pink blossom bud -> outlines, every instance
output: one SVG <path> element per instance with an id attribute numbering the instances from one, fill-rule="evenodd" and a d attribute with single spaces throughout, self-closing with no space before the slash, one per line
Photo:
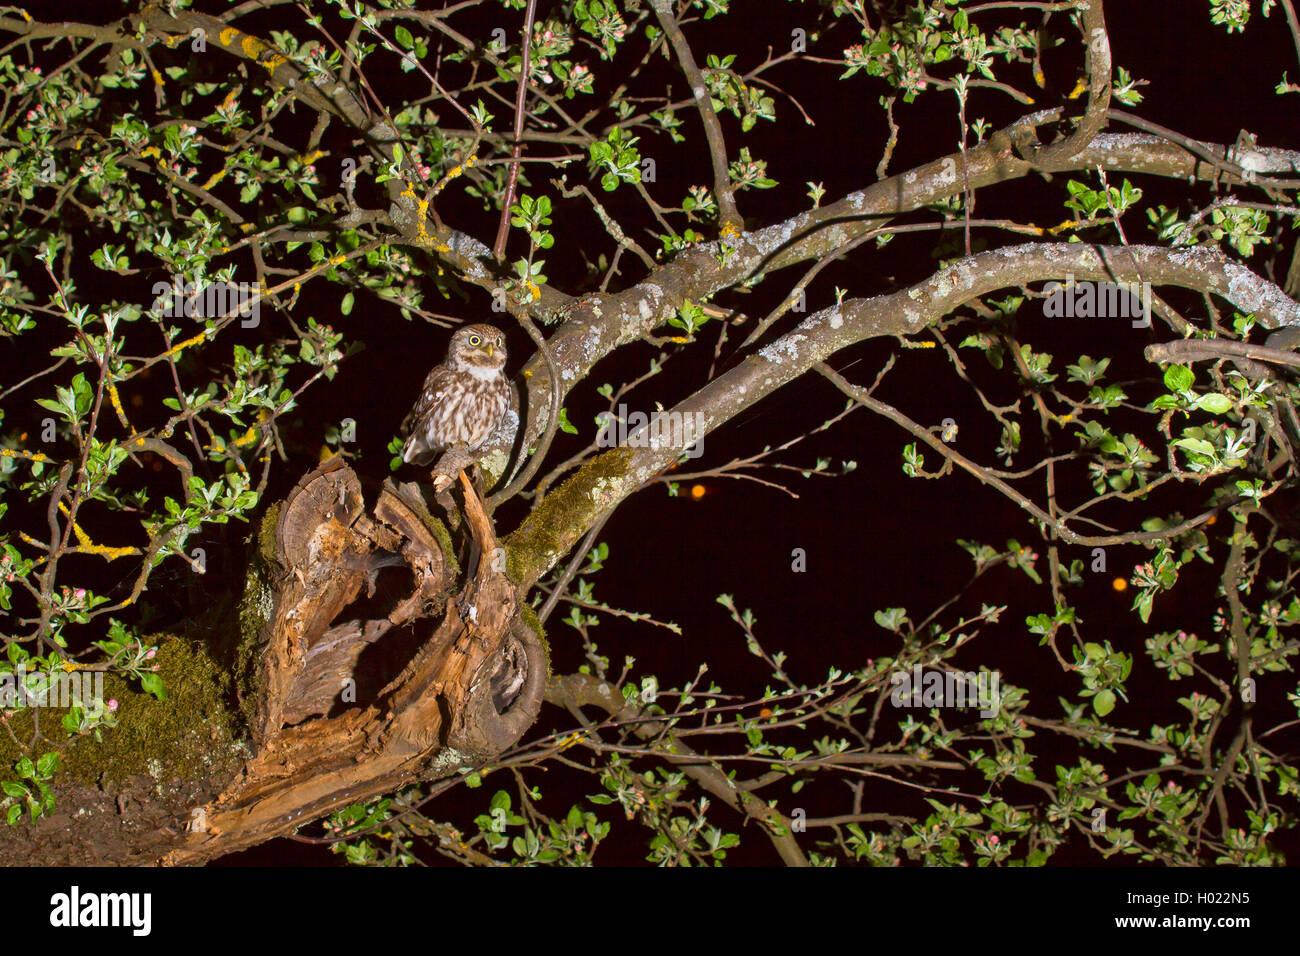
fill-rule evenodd
<path id="1" fill-rule="evenodd" d="M 110 699 L 107 703 L 108 710 L 113 711 L 117 709 L 119 705 L 117 699 Z"/>

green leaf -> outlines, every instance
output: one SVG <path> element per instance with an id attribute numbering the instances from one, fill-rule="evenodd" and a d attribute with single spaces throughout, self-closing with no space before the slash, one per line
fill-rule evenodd
<path id="1" fill-rule="evenodd" d="M 139 675 L 141 684 L 143 689 L 154 696 L 159 700 L 165 700 L 167 696 L 162 678 L 157 673 L 149 672 L 144 672 Z"/>
<path id="2" fill-rule="evenodd" d="M 1214 446 L 1210 443 L 1202 439 L 1194 438 L 1183 438 L 1172 443 L 1177 447 L 1181 447 L 1191 452 L 1209 457 L 1214 457 Z"/>
<path id="3" fill-rule="evenodd" d="M 1164 383 L 1172 392 L 1181 392 L 1190 389 L 1194 381 L 1194 373 L 1190 368 L 1180 365 L 1171 365 L 1164 372 Z"/>
<path id="4" fill-rule="evenodd" d="M 903 625 L 908 619 L 905 608 L 899 607 L 893 607 L 883 610 L 874 611 L 874 621 L 884 629 L 896 632 L 900 630 Z"/>
<path id="5" fill-rule="evenodd" d="M 1098 715 L 1103 717 L 1109 714 L 1114 709 L 1116 698 L 1114 692 L 1109 690 L 1103 690 L 1093 698 L 1093 705 L 1094 709 Z"/>
<path id="6" fill-rule="evenodd" d="M 1202 396 L 1197 400 L 1195 407 L 1216 415 L 1224 414 L 1232 409 L 1234 403 L 1229 397 L 1220 393 L 1210 393 Z"/>

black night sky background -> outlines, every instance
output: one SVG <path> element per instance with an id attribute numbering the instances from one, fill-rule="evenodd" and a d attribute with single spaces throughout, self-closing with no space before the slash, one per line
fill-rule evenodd
<path id="1" fill-rule="evenodd" d="M 872 621 L 875 610 L 901 605 L 917 621 L 967 584 L 974 566 L 957 537 L 1003 547 L 1007 539 L 1040 540 L 1017 506 L 960 471 L 938 482 L 905 477 L 900 450 L 911 438 L 894 424 L 861 408 L 827 432 L 808 438 L 779 460 L 810 468 L 819 457 L 857 461 L 857 470 L 839 479 L 780 475 L 799 498 L 745 480 L 704 478 L 702 496 L 669 497 L 664 484 L 645 488 L 617 509 L 600 536 L 611 551 L 604 570 L 592 578 L 598 601 L 679 623 L 683 635 L 606 616 L 592 634 L 617 671 L 624 654 L 638 658 L 633 675 L 656 674 L 661 687 L 680 686 L 704 663 L 726 692 L 757 696 L 772 680 L 716 597 L 725 592 L 757 616 L 756 632 L 768 651 L 786 650 L 793 680 L 816 684 L 831 665 L 847 670 L 894 651 L 897 639 Z M 1196 139 L 1232 144 L 1244 127 L 1263 145 L 1300 148 L 1295 99 L 1273 93 L 1282 71 L 1299 72 L 1281 11 L 1232 36 L 1210 23 L 1205 3 L 1182 0 L 1109 0 L 1106 11 L 1114 62 L 1149 82 L 1134 113 Z M 390 474 L 386 447 L 429 370 L 445 353 L 448 330 L 403 319 L 393 307 L 360 298 L 350 317 L 337 315 L 338 287 L 318 280 L 305 289 L 294 316 L 330 322 L 365 349 L 344 362 L 334 382 L 316 387 L 286 424 L 291 460 L 277 465 L 265 501 L 279 500 L 314 463 L 327 426 L 352 417 L 358 424 L 351 466 L 374 488 Z M 781 186 L 740 198 L 751 225 L 768 225 L 807 208 L 805 180 L 823 181 L 828 201 L 870 184 L 889 133 L 877 100 L 885 85 L 862 77 L 835 84 L 833 70 L 776 69 L 771 76 L 799 100 L 818 125 L 760 124 L 745 140 Z M 1151 556 L 1144 547 L 1107 548 L 1108 573 L 1086 575 L 1087 588 L 1070 592 L 1089 634 L 1137 657 L 1120 725 L 1142 730 L 1180 718 L 1177 696 L 1141 649 L 1144 637 L 1190 619 L 1207 622 L 1218 579 L 1214 565 L 1189 564 L 1172 594 L 1159 597 L 1148 626 L 1131 609 L 1133 589 L 1117 593 L 1111 582 Z M 856 384 L 868 384 L 895 351 L 898 362 L 876 395 L 925 425 L 953 417 L 960 427 L 956 448 L 990 464 L 999 431 L 938 349 L 903 349 L 887 338 L 836 354 L 829 363 Z M 1003 566 L 987 576 L 945 616 L 978 612 L 981 603 L 1007 605 L 1007 612 L 956 659 L 973 669 L 983 661 L 1045 701 L 1077 694 L 1078 678 L 1063 673 L 1024 625 L 1026 615 L 1050 611 L 1045 589 L 1028 587 L 1021 571 Z M 846 399 L 823 378 L 810 373 L 704 439 L 704 456 L 689 466 L 707 468 L 794 438 L 843 410 Z M 932 274 L 960 230 L 939 241 L 901 237 L 881 250 L 870 243 L 826 269 L 808 294 L 810 310 L 830 305 L 835 285 L 858 297 L 892 290 Z M 1113 356 L 1109 381 L 1155 380 L 1141 350 L 1165 329 L 1136 330 L 1119 320 L 1029 318 L 1021 312 L 1020 338 L 1069 362 L 1082 353 Z M 769 5 L 780 15 L 758 21 L 741 12 L 692 27 L 700 51 L 735 53 L 739 64 L 756 64 L 812 19 L 812 4 Z M 959 128 L 951 94 L 895 107 L 902 134 L 888 171 L 900 172 L 955 149 Z M 593 416 L 604 407 L 593 386 L 640 376 L 659 350 L 645 343 L 623 348 L 565 401 L 581 436 L 557 435 L 548 461 L 558 462 L 590 441 Z M 1026 178 L 979 191 L 979 216 L 1051 224 L 1066 217 L 1064 189 Z M 561 291 L 582 292 L 584 235 L 606 240 L 595 218 L 578 203 L 558 203 L 547 273 Z M 640 149 L 657 160 L 657 195 L 680 199 L 688 185 L 710 179 L 693 114 L 687 118 L 688 145 L 645 137 Z M 709 346 L 680 358 L 629 400 L 636 408 L 670 407 L 701 384 L 713 354 Z M 424 308 L 501 325 L 509 338 L 512 374 L 533 353 L 527 337 L 511 320 L 490 314 L 487 293 L 471 289 L 469 302 L 439 300 L 430 286 Z M 751 321 L 730 334 L 736 344 L 802 273 L 796 266 L 745 295 L 723 293 L 715 304 L 742 309 Z M 337 865 L 342 859 L 322 848 L 279 839 L 221 863 Z M 241 579 L 247 525 L 192 541 L 209 549 L 214 583 Z M 491 243 L 497 215 L 451 189 L 438 204 L 443 221 Z M 188 586 L 148 591 L 159 627 L 192 617 L 211 597 Z M 1054 105 L 1079 76 L 1079 45 L 1068 41 L 1047 56 L 1043 106 Z M 555 672 L 572 671 L 583 662 L 582 645 L 560 606 L 547 624 Z M 456 791 L 427 808 L 433 816 L 469 826 L 494 786 Z M 1030 110 L 989 90 L 977 90 L 966 113 L 999 127 Z M 977 351 L 962 350 L 971 375 L 999 403 L 1016 399 L 1014 379 L 991 370 Z M 106 20 L 117 4 L 36 2 L 41 17 Z M 1146 203 L 1187 201 L 1187 184 L 1131 175 Z M 644 859 L 644 838 L 631 831 L 620 849 L 617 820 L 600 861 L 635 864 Z M 590 779 L 571 789 L 554 774 L 537 776 L 552 809 L 597 789 Z M 405 101 L 409 76 L 379 70 L 368 79 L 391 108 Z M 729 862 L 770 865 L 776 861 L 766 842 L 745 833 Z M 290 7 L 247 18 L 245 30 L 291 28 L 301 16 Z M 808 805 L 844 803 L 842 783 L 807 787 Z M 529 505 L 516 497 L 494 516 L 503 535 L 521 520 Z M 1058 494 L 1073 505 L 1091 493 L 1081 468 Z M 1037 427 L 1026 420 L 1019 466 L 1038 460 Z M 566 726 L 570 717 L 547 705 L 531 735 Z M 1095 853 L 1066 844 L 1052 865 L 1096 861 Z M 1154 239 L 1141 212 L 1127 220 L 1132 243 Z M 867 790 L 874 809 L 889 810 L 898 796 L 884 786 Z M 640 223 L 631 198 L 615 196 L 609 211 Z M 252 342 L 277 335 L 265 309 L 261 329 L 235 332 Z M 1203 314 L 1199 298 L 1166 296 L 1187 315 Z M 498 24 L 517 35 L 522 13 L 498 10 Z M 532 167 L 532 192 L 548 191 L 552 172 Z M 1147 515 L 1131 508 L 1109 515 L 1127 529 Z M 14 355 L 0 355 L 0 381 L 15 381 Z M 1088 549 L 1062 547 L 1062 560 L 1092 560 Z M 82 275 L 84 290 L 100 295 L 103 275 Z M 1008 245 L 1007 236 L 983 230 L 975 242 Z M 10 408 L 6 427 L 41 411 Z M 1300 852 L 1294 832 L 1280 843 L 1291 860 Z M 807 571 L 791 571 L 795 548 L 806 551 Z M 1183 509 L 1199 505 L 1204 495 L 1189 485 Z M 194 7 L 218 14 L 228 5 L 199 1 Z M 1145 403 L 1157 393 L 1134 388 L 1129 398 Z M 641 268 L 627 257 L 624 275 L 634 282 Z M 1049 760 L 1053 747 L 1040 735 L 1034 745 Z M 661 61 L 664 83 L 682 81 Z M 581 163 L 568 167 L 570 181 L 583 176 Z M 1053 779 L 1050 764 L 1041 763 L 1039 779 Z M 768 337 L 798 321 L 789 315 Z M 1215 554 L 1225 546 L 1210 529 Z"/>

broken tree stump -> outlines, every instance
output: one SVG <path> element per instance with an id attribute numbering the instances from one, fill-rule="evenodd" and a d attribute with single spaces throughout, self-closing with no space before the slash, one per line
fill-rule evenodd
<path id="1" fill-rule="evenodd" d="M 385 482 L 373 509 L 367 509 L 357 476 L 342 460 L 334 457 L 303 478 L 282 505 L 275 530 L 271 609 L 262 628 L 252 734 L 253 754 L 240 773 L 209 806 L 195 808 L 185 842 L 159 860 L 169 865 L 196 864 L 293 832 L 296 826 L 410 783 L 448 775 L 463 766 L 481 764 L 512 746 L 537 718 L 546 686 L 548 662 L 542 638 L 520 618 L 517 588 L 491 560 L 481 560 L 459 581 L 450 536 L 431 514 L 417 485 Z M 415 654 L 372 701 L 355 700 L 356 672 L 363 650 L 400 628 L 413 628 L 424 635 Z M 465 529 L 485 558 L 498 547 L 494 529 L 474 489 L 461 474 Z M 383 568 L 406 568 L 412 582 L 380 616 L 373 616 L 376 581 Z M 349 616 L 364 590 L 371 616 Z"/>

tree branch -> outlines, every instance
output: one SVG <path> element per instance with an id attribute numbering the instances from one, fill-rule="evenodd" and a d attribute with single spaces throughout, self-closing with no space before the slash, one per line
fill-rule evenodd
<path id="1" fill-rule="evenodd" d="M 719 209 L 720 235 L 727 238 L 744 231 L 743 221 L 737 209 L 731 184 L 724 136 L 702 73 L 681 30 L 673 10 L 672 0 L 650 0 L 650 4 L 671 44 L 691 88 L 692 94 L 703 123 L 713 169 L 714 189 Z"/>

